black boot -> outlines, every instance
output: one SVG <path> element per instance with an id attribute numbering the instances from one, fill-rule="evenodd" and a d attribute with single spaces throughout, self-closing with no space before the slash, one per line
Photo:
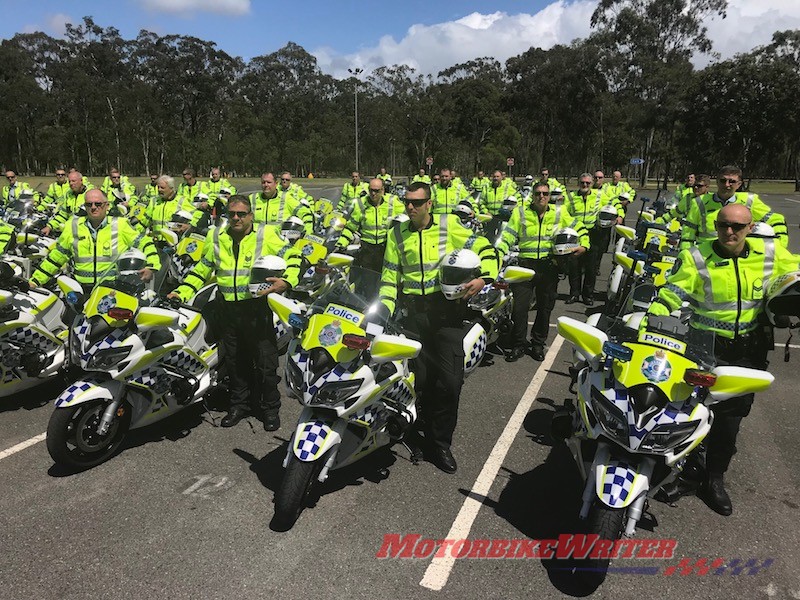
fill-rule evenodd
<path id="1" fill-rule="evenodd" d="M 732 505 L 730 497 L 724 487 L 723 475 L 719 474 L 709 474 L 709 477 L 701 489 L 700 498 L 713 510 L 723 516 L 728 516 L 732 514 Z"/>

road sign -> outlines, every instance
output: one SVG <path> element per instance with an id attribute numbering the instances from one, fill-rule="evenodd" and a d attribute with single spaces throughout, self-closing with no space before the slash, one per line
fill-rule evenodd
<path id="1" fill-rule="evenodd" d="M 514 166 L 515 162 L 515 160 L 513 157 L 509 157 L 508 159 L 507 157 L 507 166 Z"/>
<path id="2" fill-rule="evenodd" d="M 430 156 L 426 158 L 426 163 L 429 167 L 430 166 L 432 165 L 434 161 L 433 162 L 433 157 Z"/>
<path id="3" fill-rule="evenodd" d="M 641 165 L 645 163 L 644 159 L 640 158 L 631 158 L 630 160 L 630 164 L 633 165 Z"/>

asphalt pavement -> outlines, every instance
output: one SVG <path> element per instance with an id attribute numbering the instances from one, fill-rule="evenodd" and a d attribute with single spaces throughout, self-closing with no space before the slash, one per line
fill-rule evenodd
<path id="1" fill-rule="evenodd" d="M 403 447 L 378 452 L 319 484 L 294 528 L 285 533 L 270 530 L 274 494 L 282 478 L 281 465 L 300 405 L 287 399 L 281 409 L 282 427 L 270 435 L 252 418 L 229 430 L 214 426 L 223 412 L 190 408 L 168 420 L 131 434 L 120 454 L 90 471 L 73 474 L 55 468 L 38 436 L 45 431 L 60 384 L 55 382 L 16 398 L 0 400 L 0 598 L 267 598 L 279 594 L 285 598 L 556 598 L 591 595 L 600 598 L 800 598 L 800 536 L 796 526 L 800 513 L 796 392 L 800 337 L 795 335 L 790 363 L 783 362 L 783 346 L 772 355 L 773 389 L 757 397 L 751 414 L 743 423 L 738 453 L 726 480 L 735 511 L 727 518 L 715 514 L 696 497 L 684 497 L 674 506 L 652 502 L 635 538 L 677 541 L 672 558 L 615 559 L 606 582 L 595 591 L 577 585 L 561 561 L 542 558 L 462 558 L 452 561 L 437 559 L 418 546 L 418 558 L 378 558 L 384 544 L 418 534 L 421 539 L 468 539 L 471 548 L 481 539 L 502 548 L 579 531 L 580 482 L 568 451 L 549 437 L 553 409 L 574 396 L 568 391 L 570 346 L 559 342 L 552 330 L 545 364 L 526 357 L 513 364 L 499 356 L 473 373 L 464 386 L 453 450 L 460 468 L 455 475 L 444 474 L 428 463 L 412 465 Z M 762 197 L 790 221 L 791 251 L 800 252 L 800 195 Z M 566 281 L 553 316 L 585 317 L 584 305 L 564 305 Z M 611 261 L 605 256 L 597 293 L 604 291 Z M 704 573 L 700 559 L 720 566 Z M 682 564 L 699 565 L 686 571 L 668 569 Z M 27 441 L 32 444 L 13 453 L 5 452 Z M 781 344 L 788 338 L 784 330 L 776 335 Z M 737 574 L 735 565 L 750 565 Z"/>

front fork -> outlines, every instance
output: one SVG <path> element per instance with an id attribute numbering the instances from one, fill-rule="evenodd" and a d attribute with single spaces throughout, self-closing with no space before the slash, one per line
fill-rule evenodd
<path id="1" fill-rule="evenodd" d="M 115 393 L 113 398 L 105 410 L 97 429 L 97 433 L 102 436 L 107 433 L 117 414 L 116 414 L 122 401 L 124 398 L 126 389 L 125 385 L 119 385 L 117 390 Z"/>

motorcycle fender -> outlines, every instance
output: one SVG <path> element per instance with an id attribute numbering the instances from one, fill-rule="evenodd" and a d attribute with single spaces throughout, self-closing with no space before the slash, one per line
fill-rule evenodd
<path id="1" fill-rule="evenodd" d="M 341 442 L 341 435 L 333 429 L 332 424 L 321 420 L 299 421 L 291 446 L 296 457 L 303 462 L 312 462 L 323 456 L 328 450 Z"/>
<path id="2" fill-rule="evenodd" d="M 635 499 L 649 490 L 649 477 L 640 471 L 639 465 L 629 463 L 610 457 L 608 461 L 593 465 L 595 473 L 595 488 L 597 496 L 603 503 L 612 508 L 624 508 L 632 504 Z"/>
<path id="3" fill-rule="evenodd" d="M 78 380 L 65 389 L 58 397 L 55 402 L 55 408 L 66 408 L 98 399 L 111 401 L 114 397 L 115 393 L 122 384 L 116 380 L 96 381 L 89 379 L 85 380 Z"/>

